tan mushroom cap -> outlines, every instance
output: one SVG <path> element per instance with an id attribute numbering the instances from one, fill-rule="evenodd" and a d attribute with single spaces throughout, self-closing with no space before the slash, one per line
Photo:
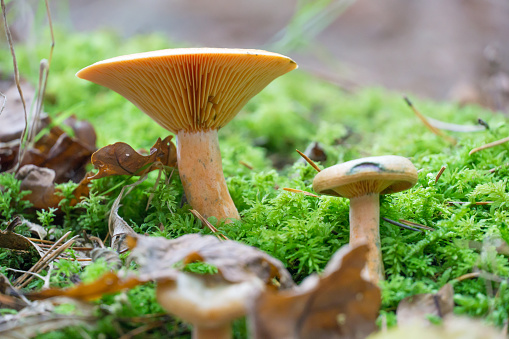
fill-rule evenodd
<path id="1" fill-rule="evenodd" d="M 276 78 L 296 68 L 297 64 L 286 56 L 261 50 L 247 49 L 195 48 L 186 49 L 182 48 L 156 51 L 122 56 L 98 62 L 83 69 L 76 74 L 78 77 L 112 89 L 129 100 L 163 127 L 174 133 L 182 130 L 190 132 L 221 128 L 231 120 L 249 100 Z"/>
<path id="2" fill-rule="evenodd" d="M 265 283 L 256 277 L 239 283 L 219 282 L 208 282 L 200 276 L 187 273 L 180 272 L 175 282 L 158 283 L 157 290 L 157 299 L 159 303 L 165 310 L 190 323 L 204 327 L 216 327 L 229 322 L 246 314 L 248 305 L 251 299 L 265 289 Z"/>
<path id="3" fill-rule="evenodd" d="M 325 169 L 316 175 L 313 182 L 313 188 L 317 193 L 350 198 L 361 196 L 371 193 L 386 194 L 399 192 L 410 188 L 414 186 L 418 179 L 417 171 L 412 162 L 401 156 L 389 155 L 385 156 L 369 157 L 350 161 L 329 167 Z"/>

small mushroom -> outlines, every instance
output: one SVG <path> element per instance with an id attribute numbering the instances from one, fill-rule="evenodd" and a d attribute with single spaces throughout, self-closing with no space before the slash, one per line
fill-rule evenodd
<path id="1" fill-rule="evenodd" d="M 383 266 L 380 247 L 379 218 L 379 195 L 399 192 L 413 187 L 418 179 L 417 170 L 409 160 L 401 156 L 387 155 L 389 156 L 369 157 L 350 161 L 327 168 L 316 175 L 313 182 L 313 187 L 316 192 L 329 195 L 343 197 L 350 199 L 350 246 L 357 246 L 366 242 L 370 247 L 366 267 L 369 280 L 375 283 L 383 279 Z"/>
<path id="2" fill-rule="evenodd" d="M 250 280 L 237 283 L 230 283 L 219 277 L 210 277 L 180 272 L 175 281 L 159 282 L 157 286 L 157 299 L 160 305 L 168 312 L 193 325 L 193 339 L 220 339 L 232 337 L 231 322 L 236 319 L 246 315 L 248 306 L 252 299 L 265 289 L 265 283 L 254 275 Z"/>
<path id="3" fill-rule="evenodd" d="M 129 100 L 163 127 L 177 135 L 177 155 L 179 172 L 187 199 L 192 207 L 206 217 L 214 216 L 221 220 L 241 218 L 229 194 L 224 178 L 217 135 L 217 131 L 231 120 L 249 100 L 276 78 L 296 68 L 297 64 L 287 56 L 260 50 L 205 48 L 192 48 L 190 49 L 170 49 L 122 56 L 98 62 L 79 71 L 77 76 L 114 90 Z"/>
<path id="4" fill-rule="evenodd" d="M 157 300 L 166 311 L 193 325 L 193 338 L 211 338 L 222 339 L 231 337 L 231 321 L 246 315 L 249 306 L 260 293 L 268 289 L 289 289 L 295 286 L 290 274 L 280 261 L 253 247 L 230 240 L 222 241 L 212 235 L 188 234 L 178 238 L 170 240 L 163 238 L 140 236 L 129 238 L 128 242 L 132 250 L 131 256 L 139 265 L 141 275 L 149 277 L 157 282 Z M 207 274 L 197 274 L 184 271 L 178 266 L 196 262 L 206 263 L 217 268 L 217 273 Z"/>

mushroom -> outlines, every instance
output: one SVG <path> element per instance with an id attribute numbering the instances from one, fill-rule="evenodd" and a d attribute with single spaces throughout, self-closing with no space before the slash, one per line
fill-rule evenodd
<path id="1" fill-rule="evenodd" d="M 177 135 L 177 150 L 178 168 L 186 196 L 191 206 L 206 217 L 214 216 L 221 220 L 241 218 L 230 196 L 224 178 L 217 134 L 218 130 L 232 120 L 235 116 L 248 101 L 276 78 L 296 68 L 297 64 L 286 56 L 261 50 L 204 48 L 192 48 L 190 49 L 170 49 L 122 56 L 98 62 L 79 71 L 77 76 L 114 90 L 129 100 L 163 127 Z"/>
<path id="2" fill-rule="evenodd" d="M 157 284 L 156 296 L 159 303 L 166 311 L 193 325 L 193 339 L 220 339 L 232 337 L 231 322 L 236 319 L 246 315 L 249 302 L 266 288 L 264 282 L 256 277 L 248 281 L 233 284 L 214 277 L 201 276 L 180 271 L 175 281 L 161 282 Z"/>
<path id="3" fill-rule="evenodd" d="M 314 190 L 319 193 L 329 195 L 343 197 L 350 199 L 350 246 L 357 246 L 365 242 L 370 246 L 366 267 L 366 271 L 369 280 L 375 283 L 383 279 L 383 266 L 380 245 L 379 220 L 379 195 L 399 192 L 411 188 L 416 184 L 418 177 L 416 168 L 409 160 L 401 156 L 387 155 L 388 156 L 370 157 L 350 161 L 324 169 L 315 176 L 313 183 Z"/>
<path id="4" fill-rule="evenodd" d="M 250 303 L 262 292 L 268 289 L 289 289 L 295 286 L 290 274 L 280 261 L 253 247 L 232 240 L 222 241 L 212 235 L 188 234 L 181 237 L 169 240 L 164 238 L 142 236 L 128 237 L 128 245 L 132 248 L 131 257 L 139 264 L 141 276 L 149 277 L 157 282 L 156 296 L 159 303 L 166 311 L 193 325 L 193 338 L 209 338 L 222 339 L 231 337 L 231 321 L 246 315 Z M 214 266 L 218 273 L 202 274 L 190 273 L 182 269 L 187 264 L 198 262 Z"/>

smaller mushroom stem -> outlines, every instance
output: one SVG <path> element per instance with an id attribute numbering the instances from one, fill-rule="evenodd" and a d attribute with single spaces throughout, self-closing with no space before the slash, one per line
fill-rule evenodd
<path id="1" fill-rule="evenodd" d="M 379 194 L 373 193 L 358 197 L 350 198 L 350 246 L 357 246 L 363 244 L 367 244 L 370 250 L 368 256 L 366 264 L 366 270 L 369 280 L 376 284 L 383 279 L 383 267 L 379 228 Z"/>
<path id="2" fill-rule="evenodd" d="M 231 325 L 229 323 L 219 327 L 207 327 L 195 325 L 193 329 L 192 335 L 192 339 L 228 339 L 232 338 L 232 332 Z"/>
<path id="3" fill-rule="evenodd" d="M 228 219 L 241 219 L 230 195 L 225 180 L 222 167 L 222 163 L 217 134 L 217 130 L 209 130 L 205 131 L 191 132 L 179 131 L 177 135 L 177 157 L 179 172 L 186 196 L 191 206 L 206 218 L 214 215 L 218 220 L 228 222 Z"/>

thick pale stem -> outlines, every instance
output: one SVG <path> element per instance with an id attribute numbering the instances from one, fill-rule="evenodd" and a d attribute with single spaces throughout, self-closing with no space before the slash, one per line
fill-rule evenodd
<path id="1" fill-rule="evenodd" d="M 206 218 L 214 216 L 220 220 L 233 219 L 240 219 L 238 212 L 231 198 L 226 185 L 222 168 L 222 163 L 217 134 L 217 130 L 210 130 L 205 132 L 189 132 L 180 131 L 177 135 L 177 150 L 178 166 L 181 179 L 187 199 L 191 206 Z"/>
<path id="2" fill-rule="evenodd" d="M 227 324 L 222 326 L 210 328 L 211 327 L 203 327 L 195 325 L 193 329 L 192 339 L 228 339 L 232 338 L 231 324 Z"/>
<path id="3" fill-rule="evenodd" d="M 366 267 L 366 272 L 370 281 L 376 284 L 383 279 L 383 266 L 381 250 L 379 227 L 379 194 L 370 194 L 350 199 L 350 243 L 353 247 L 367 242 L 370 249 L 367 260 Z"/>

